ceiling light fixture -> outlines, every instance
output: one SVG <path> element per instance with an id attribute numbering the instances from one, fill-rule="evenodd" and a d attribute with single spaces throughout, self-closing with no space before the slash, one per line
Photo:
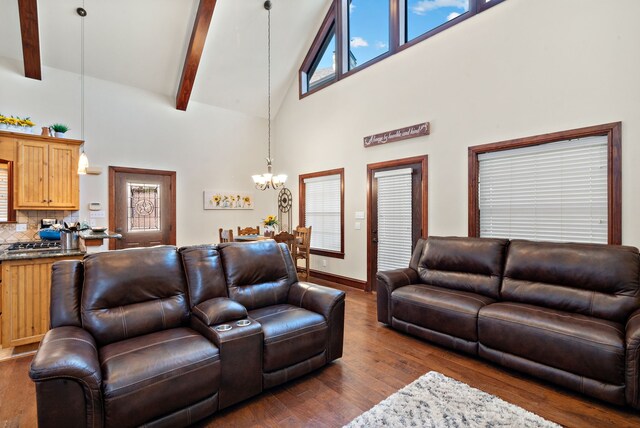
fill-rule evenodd
<path id="1" fill-rule="evenodd" d="M 274 175 L 272 172 L 271 143 L 271 19 L 270 17 L 272 5 L 271 1 L 268 0 L 264 2 L 264 7 L 268 13 L 268 157 L 266 158 L 267 164 L 267 173 L 252 176 L 256 188 L 260 190 L 265 190 L 269 188 L 278 189 L 283 187 L 288 176 L 284 174 Z"/>
<path id="2" fill-rule="evenodd" d="M 82 149 L 78 162 L 78 169 L 77 173 L 80 175 L 85 175 L 89 166 L 88 158 L 84 150 L 85 130 L 84 132 L 85 124 L 85 73 L 84 69 L 85 63 L 85 41 L 84 18 L 88 15 L 84 7 L 84 0 L 83 2 L 83 7 L 78 7 L 76 10 L 77 14 L 81 17 L 81 138 L 83 142 Z"/>

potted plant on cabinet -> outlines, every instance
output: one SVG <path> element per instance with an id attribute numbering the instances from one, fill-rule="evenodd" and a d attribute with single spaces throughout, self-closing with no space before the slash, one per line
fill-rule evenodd
<path id="1" fill-rule="evenodd" d="M 66 125 L 58 123 L 56 123 L 52 125 L 51 124 L 50 128 L 54 134 L 54 136 L 60 138 L 64 138 L 64 134 L 69 130 L 69 127 Z"/>

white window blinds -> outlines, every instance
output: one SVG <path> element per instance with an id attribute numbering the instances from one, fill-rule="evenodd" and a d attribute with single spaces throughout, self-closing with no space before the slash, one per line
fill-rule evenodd
<path id="1" fill-rule="evenodd" d="M 377 180 L 377 211 L 378 221 L 377 267 L 379 271 L 408 267 L 412 250 L 412 168 L 405 168 L 395 170 L 376 172 L 373 177 Z"/>
<path id="2" fill-rule="evenodd" d="M 482 154 L 478 156 L 479 166 L 479 183 L 480 237 L 516 238 L 562 242 L 583 242 L 608 243 L 607 136 L 594 136 L 515 149 Z"/>
<path id="3" fill-rule="evenodd" d="M 305 226 L 312 226 L 311 239 L 311 248 L 332 251 L 341 251 L 341 183 L 340 174 L 339 174 L 304 179 L 305 189 Z"/>
<path id="4" fill-rule="evenodd" d="M 0 221 L 8 221 L 9 195 L 8 181 L 9 179 L 8 173 L 8 169 L 6 164 L 2 164 L 0 167 Z"/>

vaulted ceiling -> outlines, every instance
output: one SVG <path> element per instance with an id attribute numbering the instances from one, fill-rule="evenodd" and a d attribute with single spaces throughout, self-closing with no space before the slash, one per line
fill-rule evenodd
<path id="1" fill-rule="evenodd" d="M 85 75 L 167 95 L 175 102 L 187 50 L 200 0 L 83 0 L 89 16 L 85 18 Z M 217 0 L 190 100 L 266 117 L 267 77 L 267 13 L 263 7 L 263 0 Z M 332 0 L 272 0 L 272 115 L 277 110 L 287 89 L 297 76 L 297 70 Z M 81 64 L 81 19 L 76 13 L 76 7 L 84 6 L 82 0 L 39 1 L 38 6 L 38 21 L 40 37 L 40 51 L 42 66 L 79 73 Z M 23 61 L 18 0 L 0 0 L 0 56 Z M 42 70 L 42 80 L 47 79 L 46 70 Z"/>

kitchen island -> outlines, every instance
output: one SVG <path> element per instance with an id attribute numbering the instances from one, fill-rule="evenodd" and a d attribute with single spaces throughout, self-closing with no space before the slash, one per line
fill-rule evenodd
<path id="1" fill-rule="evenodd" d="M 49 328 L 49 316 L 51 277 L 51 267 L 53 263 L 62 260 L 79 260 L 83 258 L 85 253 L 79 250 L 64 250 L 58 249 L 37 251 L 7 251 L 7 245 L 0 247 L 1 278 L 0 283 L 0 342 L 3 348 L 16 347 L 39 342 Z"/>

